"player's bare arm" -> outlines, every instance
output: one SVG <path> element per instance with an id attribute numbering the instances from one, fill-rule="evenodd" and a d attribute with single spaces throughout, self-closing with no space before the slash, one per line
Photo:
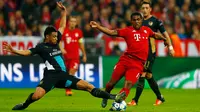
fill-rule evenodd
<path id="1" fill-rule="evenodd" d="M 94 28 L 95 28 L 108 35 L 113 36 L 118 36 L 118 34 L 117 30 L 111 30 L 107 28 L 102 26 L 96 22 L 95 21 L 91 21 L 90 24 L 91 27 Z"/>
<path id="2" fill-rule="evenodd" d="M 158 40 L 163 40 L 168 47 L 169 43 L 167 40 L 162 34 L 158 33 L 155 32 L 155 34 L 153 38 L 154 38 Z"/>
<path id="3" fill-rule="evenodd" d="M 162 34 L 158 33 L 155 32 L 154 36 L 152 37 L 155 38 L 157 40 L 162 40 L 166 41 L 166 39 Z"/>
<path id="4" fill-rule="evenodd" d="M 58 7 L 61 9 L 62 9 L 61 15 L 61 19 L 59 27 L 58 31 L 59 30 L 62 35 L 66 26 L 66 20 L 67 12 L 66 8 L 61 2 L 57 2 Z"/>
<path id="5" fill-rule="evenodd" d="M 13 48 L 10 44 L 4 44 L 3 46 L 3 50 L 5 50 L 14 54 L 25 56 L 27 56 L 31 55 L 31 51 L 29 50 L 17 50 Z"/>
<path id="6" fill-rule="evenodd" d="M 83 56 L 82 61 L 85 62 L 87 61 L 87 57 L 84 45 L 82 37 L 80 40 L 79 38 L 79 46 L 82 52 Z"/>
<path id="7" fill-rule="evenodd" d="M 167 45 L 169 52 L 169 54 L 172 56 L 174 56 L 175 52 L 172 45 L 171 40 L 167 32 L 165 31 L 163 34 L 166 39 L 166 42 L 168 42 L 168 47 Z M 166 43 L 165 42 L 165 44 L 166 44 Z"/>

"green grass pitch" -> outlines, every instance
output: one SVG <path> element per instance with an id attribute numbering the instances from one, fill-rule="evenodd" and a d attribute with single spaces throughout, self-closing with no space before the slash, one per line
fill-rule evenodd
<path id="1" fill-rule="evenodd" d="M 64 90 L 60 89 L 55 89 L 51 91 L 45 96 L 45 97 L 29 106 L 26 110 L 22 110 L 25 112 L 53 112 L 51 111 L 63 112 L 107 112 L 111 105 L 112 101 L 109 101 L 108 106 L 105 108 L 101 108 L 100 103 L 101 103 L 101 99 L 93 97 L 87 92 L 79 91 L 75 91 L 74 89 L 74 95 L 72 96 L 65 96 Z M 173 89 L 163 89 L 161 90 L 166 100 L 167 101 L 163 104 L 159 106 L 153 106 L 153 102 L 154 103 L 156 98 L 152 91 L 149 89 L 145 89 L 142 95 L 138 106 L 132 107 L 127 107 L 127 112 L 200 112 L 200 89 L 193 90 Z M 0 89 L 0 112 L 10 112 L 13 106 L 16 104 L 24 101 L 30 93 L 34 91 L 34 89 Z M 129 96 L 126 101 L 130 101 L 132 96 L 135 94 L 135 88 L 133 88 Z M 115 89 L 111 92 L 113 93 L 117 93 L 120 89 Z M 21 111 L 16 111 L 19 112 L 23 112 Z"/>

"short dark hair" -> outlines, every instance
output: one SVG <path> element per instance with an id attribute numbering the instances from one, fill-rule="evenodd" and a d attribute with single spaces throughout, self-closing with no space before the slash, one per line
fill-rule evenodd
<path id="1" fill-rule="evenodd" d="M 45 29 L 44 34 L 44 38 L 46 38 L 46 35 L 49 35 L 53 32 L 57 32 L 56 28 L 53 26 L 49 26 Z"/>
<path id="2" fill-rule="evenodd" d="M 143 20 L 143 17 L 141 13 L 139 12 L 133 12 L 131 15 L 131 21 L 134 15 L 135 16 L 140 16 Z"/>
<path id="3" fill-rule="evenodd" d="M 142 1 L 140 5 L 141 8 L 143 4 L 149 4 L 150 7 L 152 7 L 152 5 L 151 1 Z"/>

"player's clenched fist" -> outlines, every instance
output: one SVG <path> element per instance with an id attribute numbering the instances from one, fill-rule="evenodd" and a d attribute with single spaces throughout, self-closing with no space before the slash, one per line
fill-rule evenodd
<path id="1" fill-rule="evenodd" d="M 97 28 L 99 25 L 97 22 L 93 21 L 92 22 L 91 20 L 90 25 L 92 28 Z"/>

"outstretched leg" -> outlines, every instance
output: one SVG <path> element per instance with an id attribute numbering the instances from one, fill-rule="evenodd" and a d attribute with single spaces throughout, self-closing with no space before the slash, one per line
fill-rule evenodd
<path id="1" fill-rule="evenodd" d="M 83 80 L 82 80 L 70 75 L 68 75 L 64 78 L 67 78 L 64 80 L 60 80 L 60 81 L 56 83 L 55 87 L 58 88 L 70 88 L 74 89 L 87 91 L 91 93 L 91 95 L 96 96 L 94 97 L 102 98 L 111 99 L 115 100 L 119 102 L 123 99 L 124 96 L 125 98 L 124 94 L 125 93 L 116 95 L 110 94 L 107 92 L 106 92 L 94 87 L 93 85 Z"/>
<path id="2" fill-rule="evenodd" d="M 90 92 L 90 94 L 94 96 L 95 97 L 101 98 L 110 99 L 114 100 L 118 102 L 121 102 L 122 100 L 125 96 L 125 94 L 124 93 L 116 95 L 110 94 L 108 92 L 104 91 L 100 90 L 102 89 L 96 88 L 91 84 L 83 80 L 80 80 L 77 84 L 77 89 L 82 90 L 84 90 Z"/>
<path id="3" fill-rule="evenodd" d="M 11 109 L 14 110 L 23 110 L 27 108 L 30 104 L 38 100 L 43 97 L 46 93 L 46 92 L 43 88 L 39 87 L 37 87 L 35 92 L 30 94 L 25 102 L 23 103 L 18 104 Z"/>
<path id="4" fill-rule="evenodd" d="M 120 93 L 123 93 L 123 91 L 126 95 L 126 97 L 125 96 L 123 100 L 127 99 L 126 98 L 127 96 L 128 98 L 128 96 L 130 92 L 130 90 L 132 87 L 137 81 L 139 77 L 139 73 L 138 75 L 134 75 L 132 74 L 136 74 L 134 73 L 138 71 L 135 69 L 131 69 L 127 71 L 125 75 L 125 83 L 123 88 L 121 89 Z M 110 111 L 113 111 L 112 107 L 111 109 L 110 107 Z"/>
<path id="5" fill-rule="evenodd" d="M 34 93 L 31 93 L 25 102 L 17 105 L 14 108 L 13 106 L 13 110 L 22 110 L 26 108 L 32 103 L 40 99 L 41 98 L 48 92 L 52 89 L 54 88 L 54 84 L 56 83 L 58 79 L 56 79 L 53 77 L 50 76 L 54 76 L 58 74 L 48 75 L 46 74 L 50 74 L 54 72 L 46 71 L 44 71 L 44 77 L 40 82 Z"/>
<path id="6" fill-rule="evenodd" d="M 132 87 L 137 81 L 140 76 L 140 74 L 139 74 L 141 70 L 137 68 L 132 68 L 128 70 L 127 69 L 125 76 L 125 82 L 124 86 L 121 90 L 120 92 L 123 92 L 123 90 L 126 94 L 126 96 L 127 98 L 130 92 L 130 90 Z"/>

